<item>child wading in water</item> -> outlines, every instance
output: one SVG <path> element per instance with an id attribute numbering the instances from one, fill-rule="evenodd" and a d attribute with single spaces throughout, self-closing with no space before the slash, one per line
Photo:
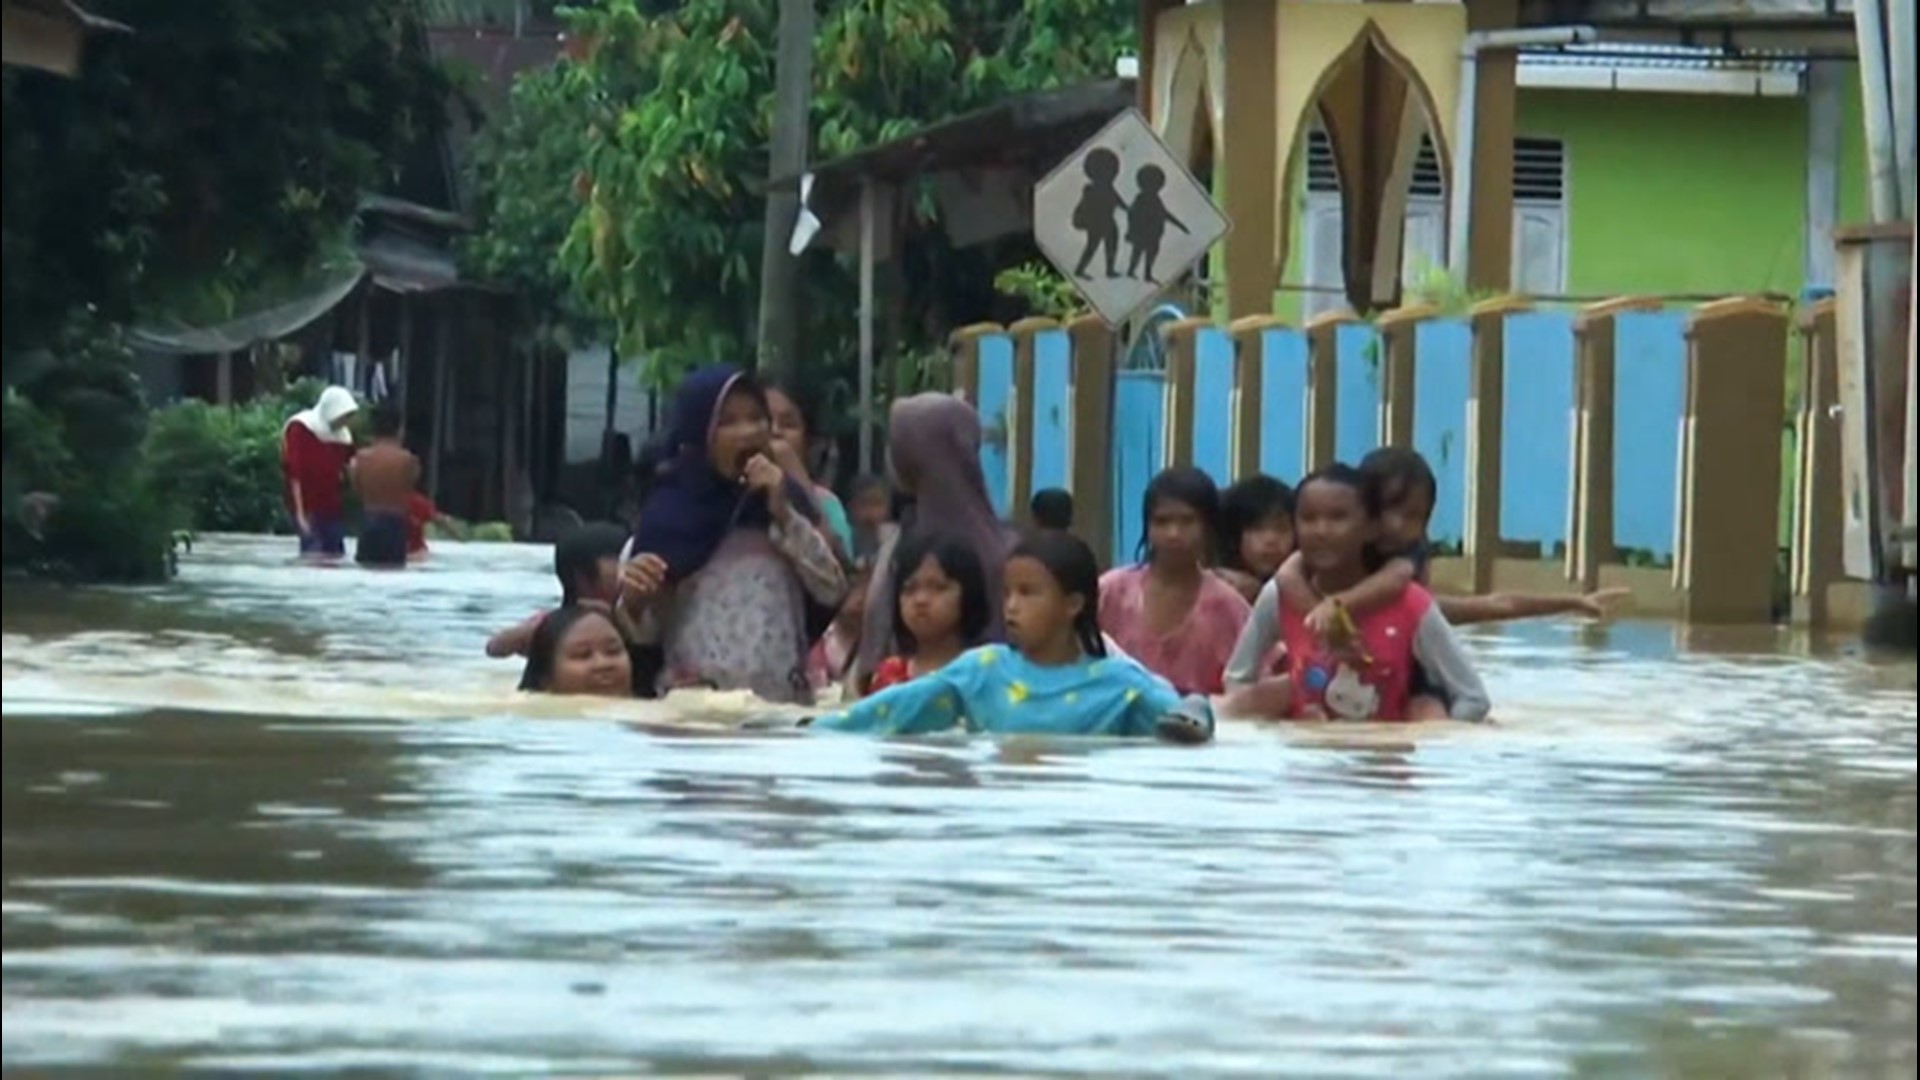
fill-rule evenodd
<path id="1" fill-rule="evenodd" d="M 892 572 L 896 634 L 902 651 L 880 661 L 866 690 L 874 693 L 944 668 L 983 636 L 989 624 L 992 601 L 988 594 L 984 569 L 972 547 L 959 537 L 939 532 L 905 538 L 894 550 Z"/>
<path id="2" fill-rule="evenodd" d="M 1288 599 L 1309 608 L 1308 626 L 1317 633 L 1326 633 L 1342 608 L 1357 615 L 1394 602 L 1409 583 L 1427 587 L 1430 558 L 1428 531 L 1438 494 L 1437 478 L 1423 456 L 1409 449 L 1388 446 L 1368 454 L 1358 469 L 1381 500 L 1380 532 L 1375 547 L 1385 562 L 1376 572 L 1342 592 L 1314 595 L 1297 561 L 1291 561 L 1278 576 L 1279 587 Z M 1454 626 L 1561 615 L 1580 615 L 1596 619 L 1606 618 L 1611 606 L 1627 594 L 1615 588 L 1581 596 L 1510 594 L 1433 598 L 1441 614 Z M 1410 719 L 1444 719 L 1451 711 L 1443 689 L 1416 671 Z"/>
<path id="3" fill-rule="evenodd" d="M 1221 494 L 1221 560 L 1215 572 L 1237 590 L 1250 604 L 1295 550 L 1295 492 L 1287 484 L 1269 475 L 1257 474 L 1234 483 Z"/>
<path id="4" fill-rule="evenodd" d="M 563 537 L 554 549 L 554 571 L 562 589 L 561 607 L 581 605 L 611 608 L 618 594 L 621 567 L 620 555 L 627 538 L 627 532 L 618 526 L 603 524 L 590 524 L 579 527 Z M 492 635 L 486 646 L 487 656 L 497 659 L 526 655 L 538 630 L 551 613 L 539 612 L 518 624 Z"/>
<path id="5" fill-rule="evenodd" d="M 689 374 L 676 397 L 672 423 L 671 459 L 642 506 L 632 546 L 635 557 L 623 568 L 622 606 L 636 622 L 650 615 L 658 628 L 667 666 L 660 690 L 691 687 L 748 691 L 776 703 L 811 701 L 806 662 L 813 638 L 808 625 L 824 629 L 844 597 L 847 579 L 829 540 L 818 526 L 811 493 L 770 458 L 772 435 L 767 397 L 754 380 L 731 366 L 719 365 Z"/>
<path id="6" fill-rule="evenodd" d="M 1265 587 L 1229 664 L 1228 684 L 1244 688 L 1257 682 L 1262 662 L 1278 639 L 1285 638 L 1292 698 L 1284 714 L 1295 719 L 1406 720 L 1419 671 L 1447 694 L 1452 719 L 1483 721 L 1491 709 L 1485 688 L 1447 621 L 1423 587 L 1408 582 L 1385 603 L 1364 611 L 1351 611 L 1335 600 L 1327 630 L 1317 631 L 1309 625 L 1310 605 L 1300 603 L 1275 582 Z M 1307 477 L 1298 490 L 1297 518 L 1299 551 L 1295 561 L 1312 596 L 1333 597 L 1364 582 L 1379 563 L 1371 548 L 1380 533 L 1381 502 L 1378 487 L 1353 468 L 1336 464 Z"/>
<path id="7" fill-rule="evenodd" d="M 1250 614 L 1249 604 L 1236 590 L 1208 570 L 1217 533 L 1218 489 L 1205 473 L 1189 466 L 1163 470 L 1147 487 L 1142 506 L 1145 558 L 1139 565 L 1111 570 L 1100 579 L 1100 626 L 1121 649 L 1183 693 L 1218 694 L 1224 689 L 1223 672 Z"/>
<path id="8" fill-rule="evenodd" d="M 545 616 L 530 639 L 527 662 L 518 688 L 524 692 L 621 698 L 635 696 L 634 671 L 629 644 L 607 609 L 598 605 L 568 604 Z"/>
<path id="9" fill-rule="evenodd" d="M 1098 624 L 1098 566 L 1087 545 L 1068 534 L 1049 532 L 1035 535 L 1016 547 L 1004 568 L 1004 619 L 1011 645 L 989 645 L 970 650 L 938 670 L 873 695 L 847 709 L 817 718 L 812 726 L 828 730 L 900 735 L 929 734 L 962 726 L 971 732 L 1154 737 L 1180 742 L 1204 742 L 1213 736 L 1213 718 L 1204 698 L 1182 699 L 1172 686 L 1131 660 L 1107 657 Z"/>
<path id="10" fill-rule="evenodd" d="M 363 509 L 362 529 L 356 544 L 355 559 L 362 565 L 393 568 L 403 567 L 408 563 L 411 503 L 422 468 L 418 458 L 404 447 L 402 415 L 393 406 L 383 405 L 374 408 L 371 419 L 371 443 L 351 460 L 348 473 Z"/>

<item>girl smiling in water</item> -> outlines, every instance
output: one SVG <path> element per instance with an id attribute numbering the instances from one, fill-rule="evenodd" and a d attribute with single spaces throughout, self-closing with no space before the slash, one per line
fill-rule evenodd
<path id="1" fill-rule="evenodd" d="M 636 695 L 629 646 L 605 608 L 572 603 L 546 615 L 533 634 L 519 689 L 525 692 L 561 695 L 629 698 Z"/>
<path id="2" fill-rule="evenodd" d="M 1098 567 L 1090 549 L 1068 533 L 1042 533 L 1022 542 L 1004 564 L 1003 614 L 1010 645 L 987 645 L 964 653 L 940 669 L 867 698 L 845 710 L 818 718 L 811 726 L 826 730 L 895 735 L 929 734 L 963 726 L 968 731 L 1013 734 L 1153 737 L 1184 743 L 1206 742 L 1213 734 L 1213 716 L 1204 698 L 1182 699 L 1171 685 L 1131 660 L 1107 656 L 1098 622 Z"/>
<path id="3" fill-rule="evenodd" d="M 1339 608 L 1335 631 L 1322 635 L 1309 628 L 1305 605 L 1291 602 L 1277 583 L 1271 580 L 1261 591 L 1252 616 L 1235 649 L 1227 671 L 1228 686 L 1239 688 L 1235 707 L 1271 714 L 1282 710 L 1249 702 L 1245 691 L 1259 680 L 1261 664 L 1279 638 L 1286 643 L 1291 700 L 1284 714 L 1293 719 L 1406 720 L 1414 673 L 1422 669 L 1445 688 L 1453 720 L 1485 720 L 1491 707 L 1484 685 L 1431 595 L 1418 585 L 1407 585 L 1393 602 L 1362 613 Z M 1316 597 L 1333 596 L 1364 581 L 1382 561 L 1373 546 L 1379 536 L 1381 511 L 1379 488 L 1351 466 L 1333 465 L 1311 475 L 1298 487 L 1296 517 L 1299 556 Z"/>

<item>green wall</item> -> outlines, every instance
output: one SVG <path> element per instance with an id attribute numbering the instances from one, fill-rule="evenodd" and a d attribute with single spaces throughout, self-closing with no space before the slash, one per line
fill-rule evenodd
<path id="1" fill-rule="evenodd" d="M 1528 90 L 1521 96 L 1518 129 L 1523 136 L 1558 137 L 1565 141 L 1568 166 L 1568 292 L 1581 297 L 1626 294 L 1723 294 L 1768 291 L 1798 294 L 1803 274 L 1807 114 L 1804 99 Z"/>

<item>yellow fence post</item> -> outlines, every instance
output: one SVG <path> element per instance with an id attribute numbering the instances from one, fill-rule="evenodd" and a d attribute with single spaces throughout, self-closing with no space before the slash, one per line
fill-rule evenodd
<path id="1" fill-rule="evenodd" d="M 1036 339 L 1039 334 L 1061 328 L 1057 321 L 1045 318 L 1026 318 L 1016 322 L 1008 329 L 1014 340 L 1012 403 L 1008 436 L 1011 477 L 1010 488 L 1011 518 L 1022 525 L 1030 524 L 1031 502 L 1033 491 L 1033 447 L 1035 420 Z"/>
<path id="2" fill-rule="evenodd" d="M 1237 479 L 1251 476 L 1261 472 L 1264 433 L 1263 429 L 1265 345 L 1268 330 L 1285 327 L 1285 323 L 1275 317 L 1256 315 L 1235 320 L 1229 328 L 1233 337 L 1235 363 L 1231 437 L 1233 474 Z M 1290 433 L 1276 432 L 1275 436 L 1300 438 L 1300 431 Z"/>
<path id="3" fill-rule="evenodd" d="M 1429 304 L 1411 304 L 1382 313 L 1375 320 L 1381 343 L 1381 393 L 1379 427 L 1381 445 L 1411 448 L 1414 441 L 1414 429 L 1418 327 L 1423 322 L 1438 315 L 1438 309 Z"/>
<path id="4" fill-rule="evenodd" d="M 1308 342 L 1308 396 L 1306 430 L 1307 452 L 1307 472 L 1317 470 L 1335 462 L 1337 450 L 1337 337 L 1339 328 L 1359 321 L 1350 311 L 1328 312 L 1315 317 L 1304 326 Z"/>
<path id="5" fill-rule="evenodd" d="M 1090 546 L 1102 567 L 1112 564 L 1113 411 L 1112 407 L 1119 348 L 1118 338 L 1100 317 L 1083 314 L 1067 324 L 1071 342 L 1071 387 L 1070 476 L 1076 506 L 1075 533 Z"/>
<path id="6" fill-rule="evenodd" d="M 1501 532 L 1504 429 L 1505 330 L 1508 317 L 1531 310 L 1530 301 L 1520 296 L 1505 296 L 1478 303 L 1469 312 L 1472 346 L 1467 424 L 1467 470 L 1468 486 L 1464 544 L 1471 592 L 1482 594 L 1494 591 L 1498 561 L 1506 550 Z"/>
<path id="7" fill-rule="evenodd" d="M 1660 301 L 1646 297 L 1622 297 L 1583 307 L 1577 314 L 1573 326 L 1576 350 L 1576 417 L 1572 436 L 1574 469 L 1567 553 L 1567 576 L 1585 591 L 1599 588 L 1601 567 L 1617 560 L 1614 538 L 1615 450 L 1615 318 L 1624 313 L 1660 310 Z"/>
<path id="8" fill-rule="evenodd" d="M 1701 305 L 1691 316 L 1687 330 L 1686 421 L 1682 431 L 1681 500 L 1675 567 L 1675 586 L 1682 592 L 1683 616 L 1692 623 L 1761 624 L 1771 622 L 1779 540 L 1788 318 L 1782 305 L 1762 298 L 1734 298 Z"/>
<path id="9" fill-rule="evenodd" d="M 950 370 L 950 392 L 977 408 L 979 401 L 979 343 L 982 338 L 1006 333 L 1005 328 L 998 323 L 977 323 L 956 330 L 949 336 Z"/>
<path id="10" fill-rule="evenodd" d="M 1168 467 L 1192 465 L 1195 415 L 1194 391 L 1196 379 L 1198 334 L 1213 324 L 1204 318 L 1185 318 L 1168 325 L 1162 331 L 1166 347 L 1166 373 L 1165 447 L 1163 459 Z"/>
<path id="11" fill-rule="evenodd" d="M 1838 373 L 1835 300 L 1823 299 L 1801 310 L 1795 322 L 1802 360 L 1796 462 L 1792 588 L 1795 623 L 1822 630 L 1830 623 L 1832 586 L 1844 577 L 1844 503 L 1838 420 L 1834 411 L 1838 404 Z"/>

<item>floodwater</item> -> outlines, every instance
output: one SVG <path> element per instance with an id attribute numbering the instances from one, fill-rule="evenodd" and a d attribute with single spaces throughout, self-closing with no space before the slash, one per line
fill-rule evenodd
<path id="1" fill-rule="evenodd" d="M 545 549 L 443 545 L 429 566 L 400 574 L 292 566 L 285 541 L 209 540 L 167 589 L 59 591 L 12 581 L 4 589 L 4 1069 L 15 1075 L 214 1071 L 379 1075 L 745 1073 L 1440 1077 L 1912 1077 L 1915 1066 L 1915 665 L 1801 648 L 1770 631 L 1687 641 L 1667 626 L 1543 624 L 1474 637 L 1505 722 L 1486 728 L 1287 730 L 1229 723 L 1211 748 L 955 741 L 912 743 L 727 731 L 732 702 L 677 716 L 655 706 L 520 701 L 509 691 L 518 669 L 481 657 L 483 636 L 552 599 Z"/>

